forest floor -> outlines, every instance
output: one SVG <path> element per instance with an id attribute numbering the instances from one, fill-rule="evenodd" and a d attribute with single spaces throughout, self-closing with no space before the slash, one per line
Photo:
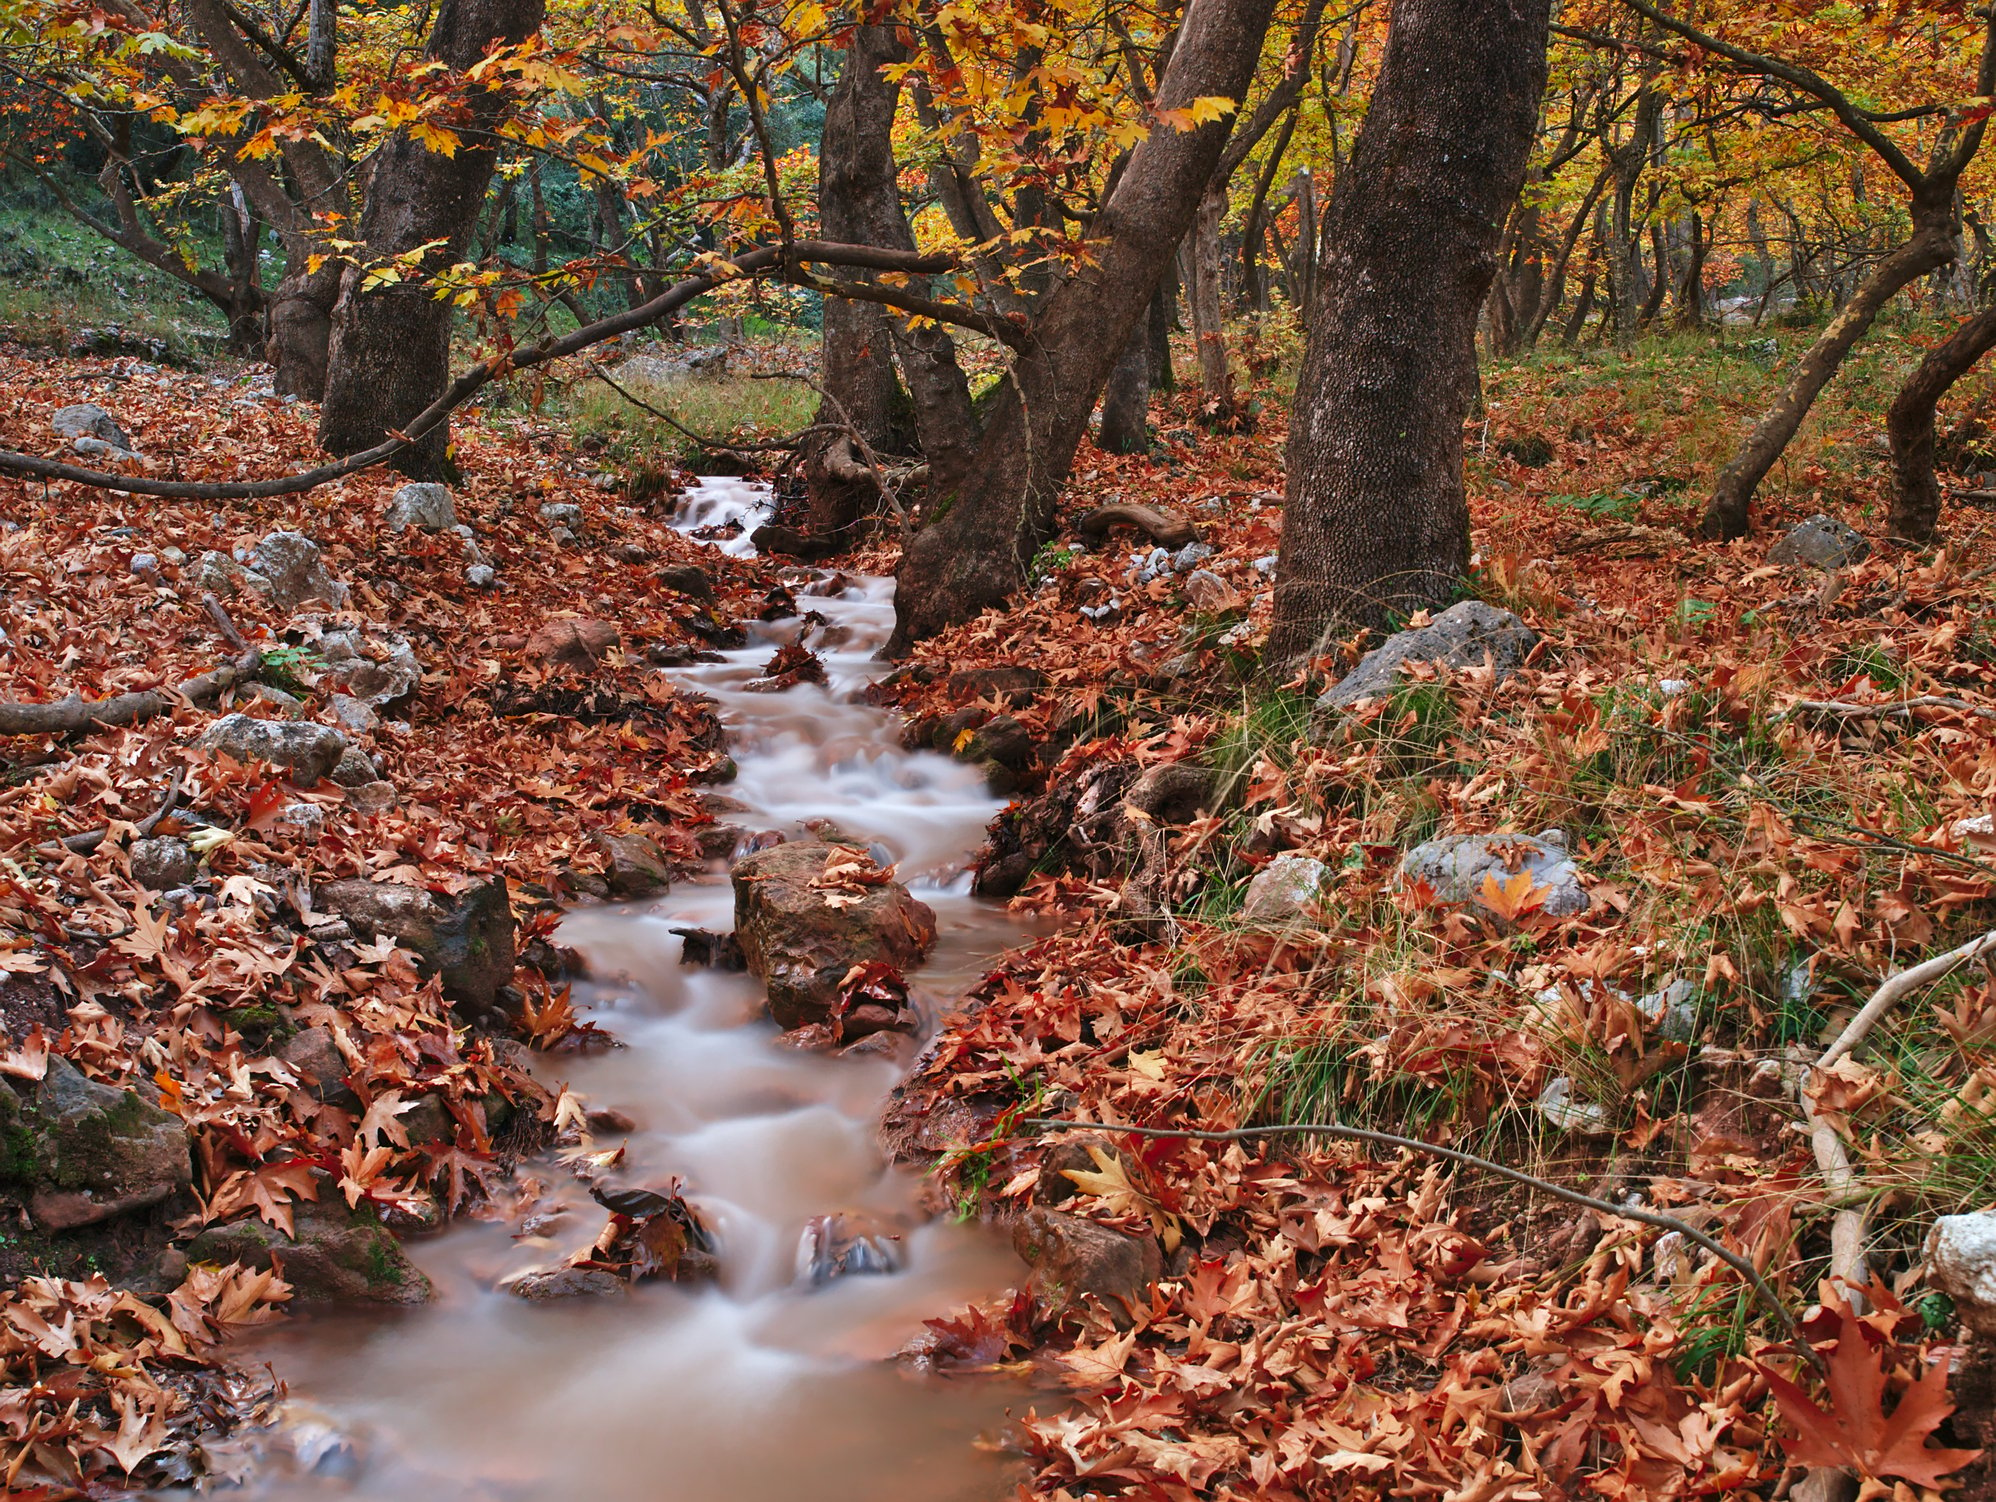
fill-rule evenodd
<path id="1" fill-rule="evenodd" d="M 1996 1199 L 1996 982 L 1972 969 L 1904 1002 L 1861 1054 L 1813 1081 L 1812 1109 L 1853 1147 L 1878 1285 L 1861 1320 L 1823 1276 L 1833 1210 L 1794 1092 L 1809 1062 L 1886 974 L 1990 928 L 1996 908 L 1996 573 L 1989 512 L 1951 508 L 1944 546 L 1901 552 L 1875 537 L 1884 499 L 1875 381 L 1862 365 L 1797 450 L 1746 542 L 1685 540 L 1712 459 L 1762 396 L 1783 353 L 1680 343 L 1610 359 L 1558 355 L 1492 372 L 1469 448 L 1478 596 L 1519 613 L 1541 640 L 1516 676 L 1424 674 L 1349 716 L 1313 708 L 1365 644 L 1352 641 L 1277 688 L 1253 676 L 1280 519 L 1282 436 L 1272 389 L 1254 433 L 1205 432 L 1192 393 L 1158 403 L 1151 456 L 1081 455 L 1065 515 L 1119 499 L 1170 508 L 1198 526 L 1210 555 L 1155 569 L 1143 538 L 1050 545 L 1018 602 L 925 645 L 882 689 L 917 741 L 987 762 L 1017 800 L 995 832 L 984 879 L 1065 922 L 1005 960 L 942 1029 L 888 1116 L 889 1143 L 935 1167 L 938 1205 L 1013 1223 L 1037 1264 L 1018 1298 L 940 1316 L 910 1356 L 943 1369 L 1028 1368 L 1048 1391 L 1014 1429 L 1040 1495 L 1545 1497 L 1777 1491 L 1804 1465 L 1852 1464 L 1918 1494 L 1961 1472 L 1934 1372 L 1961 1355 L 1952 1311 L 1918 1282 L 1931 1217 Z M 185 1475 L 237 1391 L 192 1382 L 235 1327 L 273 1317 L 289 1291 L 269 1274 L 187 1259 L 189 1237 L 246 1214 L 282 1227 L 316 1194 L 409 1227 L 433 1223 L 576 1114 L 532 1083 L 517 1048 L 583 1042 L 548 936 L 561 903 L 604 891 L 635 833 L 671 867 L 697 864 L 724 753 L 706 712 L 650 671 L 783 600 L 773 564 L 731 562 L 669 530 L 664 474 L 536 417 L 495 407 L 461 424 L 456 512 L 499 587 L 472 587 L 464 538 L 385 528 L 392 476 L 253 507 L 166 503 L 0 481 L 0 700 L 41 702 L 177 684 L 237 655 L 201 599 L 210 590 L 315 721 L 332 719 L 326 635 L 358 620 L 370 654 L 421 672 L 354 740 L 377 774 L 346 793 L 306 792 L 193 745 L 224 708 L 179 707 L 123 730 L 12 739 L 0 814 L 7 1076 L 32 1083 L 58 1054 L 89 1078 L 140 1089 L 187 1123 L 200 1167 L 192 1195 L 78 1232 L 4 1234 L 0 1474 L 89 1489 Z M 158 466 L 210 478 L 303 467 L 311 415 L 235 377 L 0 351 L 0 443 L 45 452 L 55 408 L 98 401 Z M 465 1030 L 401 952 L 325 921 L 308 894 L 351 875 L 416 885 L 444 904 L 500 875 L 521 918 L 520 969 Z M 1754 1261 L 1830 1367 L 1826 1381 L 1731 1272 L 1685 1239 L 1419 1156 L 1300 1137 L 1214 1144 L 1114 1129 L 1279 1126 L 1335 1120 L 1458 1147 L 1616 1203 L 1670 1212 Z M 1564 918 L 1511 874 L 1453 905 L 1397 876 L 1403 854 L 1434 835 L 1561 832 L 1590 901 Z M 225 565 L 284 528 L 312 536 L 348 614 L 273 606 Z M 1875 535 L 1869 557 L 1829 573 L 1770 564 L 1769 542 L 1819 509 Z M 132 875 L 135 828 L 178 791 L 152 834 L 200 845 L 202 896 L 173 907 Z M 1051 1245 L 1078 1217 L 1124 1233 L 1127 1297 L 1071 1300 L 1059 1282 L 1114 1283 Z M 1255 875 L 1283 857 L 1321 862 L 1321 885 L 1282 911 L 1246 906 Z M 332 1035 L 357 1098 L 325 1099 L 296 1040 Z M 713 601 L 662 584 L 695 563 L 713 577 Z M 1104 1130 L 1046 1133 L 1027 1118 L 1085 1119 Z M 888 545 L 844 562 L 891 570 Z M 83 854 L 53 843 L 109 829 Z"/>

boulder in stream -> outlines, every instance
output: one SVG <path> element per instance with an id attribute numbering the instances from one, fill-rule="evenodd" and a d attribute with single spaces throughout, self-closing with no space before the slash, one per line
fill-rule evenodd
<path id="1" fill-rule="evenodd" d="M 1162 1273 L 1162 1252 L 1155 1237 L 1147 1233 L 1133 1236 L 1082 1215 L 1036 1206 L 1026 1211 L 1014 1225 L 1013 1246 L 1030 1267 L 1028 1289 L 1038 1307 L 1049 1316 L 1058 1316 L 1091 1298 L 1100 1302 L 1119 1326 L 1129 1326 L 1134 1309 L 1147 1302 Z"/>
<path id="2" fill-rule="evenodd" d="M 905 971 L 925 958 L 936 939 L 935 915 L 866 853 L 853 847 L 825 842 L 797 842 L 774 846 L 740 860 L 733 869 L 737 935 L 748 969 L 768 988 L 770 1015 L 787 1030 L 827 1021 L 841 1001 L 843 984 L 852 968 L 875 960 Z"/>
<path id="3" fill-rule="evenodd" d="M 401 1304 L 425 1303 L 435 1295 L 429 1279 L 409 1260 L 397 1239 L 368 1205 L 348 1206 L 329 1181 L 321 1181 L 319 1200 L 293 1202 L 293 1233 L 289 1235 L 256 1217 L 204 1229 L 186 1249 L 190 1261 L 223 1264 L 237 1261 L 256 1268 L 277 1267 L 301 1302 Z"/>

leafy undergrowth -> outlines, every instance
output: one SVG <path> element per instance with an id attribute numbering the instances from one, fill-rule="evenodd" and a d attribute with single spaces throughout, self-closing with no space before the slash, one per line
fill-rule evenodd
<path id="1" fill-rule="evenodd" d="M 1183 400 L 1151 459 L 1083 454 L 1070 514 L 1113 499 L 1164 505 L 1197 522 L 1215 553 L 1140 580 L 1150 543 L 1127 532 L 1092 551 L 1065 537 L 1040 554 L 1034 592 L 923 647 L 888 689 L 920 738 L 978 754 L 977 725 L 1002 711 L 1041 748 L 990 855 L 1031 861 L 1015 903 L 1065 914 L 1069 926 L 1002 965 L 944 1030 L 889 1114 L 890 1140 L 940 1171 L 940 1199 L 1008 1221 L 1060 1207 L 1158 1240 L 1164 1278 L 1129 1304 L 1019 1300 L 936 1322 L 924 1350 L 945 1366 L 1025 1360 L 1066 1392 L 1022 1420 L 1037 1495 L 1639 1497 L 1775 1488 L 1799 1466 L 1847 1465 L 1905 1497 L 1957 1479 L 1971 1453 L 1949 1450 L 1944 1372 L 1960 1351 L 1948 1301 L 1921 1288 L 1921 1242 L 1934 1216 L 1996 1202 L 1996 980 L 1972 966 L 1902 1003 L 1859 1052 L 1811 1084 L 1813 1107 L 1852 1145 L 1879 1311 L 1859 1321 L 1827 1275 L 1832 1197 L 1803 1131 L 1795 1081 L 1884 976 L 1996 926 L 1996 570 L 1987 515 L 1952 511 L 1944 547 L 1891 549 L 1828 575 L 1768 564 L 1770 540 L 1825 500 L 1819 488 L 1765 506 L 1754 539 L 1727 546 L 1685 540 L 1702 480 L 1699 435 L 1643 416 L 1612 379 L 1576 388 L 1570 369 L 1510 368 L 1471 467 L 1479 594 L 1521 613 L 1543 640 L 1516 676 L 1424 674 L 1348 717 L 1311 709 L 1364 643 L 1350 642 L 1284 687 L 1255 681 L 1279 521 L 1279 433 L 1199 435 Z M 1609 1201 L 1672 1213 L 1762 1267 L 1827 1376 L 1725 1266 L 1682 1236 L 1533 1194 L 1485 1172 L 1304 1136 L 1219 1143 L 1118 1133 L 1117 1125 L 1211 1130 L 1333 1121 L 1409 1135 L 1497 1160 Z M 1398 875 L 1403 853 L 1437 834 L 1562 831 L 1592 898 L 1584 914 L 1554 919 L 1530 875 L 1508 874 L 1456 906 Z M 1281 855 L 1322 861 L 1323 885 L 1303 913 L 1255 922 L 1241 910 L 1252 875 Z M 1811 440 L 1842 455 L 1842 507 L 1859 526 L 1883 495 L 1858 422 Z M 1165 763 L 1200 769 L 1201 809 L 1144 800 Z M 1101 1123 L 1100 1130 L 1032 1130 L 1028 1117 Z"/>
<path id="2" fill-rule="evenodd" d="M 207 1370 L 226 1332 L 270 1317 L 290 1296 L 279 1276 L 188 1261 L 180 1246 L 204 1228 L 247 1217 L 290 1231 L 302 1200 L 338 1204 L 404 1229 L 475 1209 L 501 1166 L 549 1137 L 559 1104 L 526 1073 L 520 1039 L 557 1046 L 575 1029 L 548 934 L 561 896 L 596 883 L 606 855 L 596 836 L 643 833 L 675 864 L 697 864 L 697 828 L 712 821 L 698 785 L 723 760 L 718 730 L 704 704 L 676 693 L 647 659 L 680 660 L 760 602 L 774 576 L 689 542 L 664 524 L 670 496 L 625 497 L 561 436 L 533 419 L 487 414 L 459 427 L 456 513 L 497 575 L 496 588 L 471 588 L 459 535 L 388 530 L 382 512 L 400 480 L 375 472 L 305 497 L 250 504 L 156 501 L 68 487 L 0 481 L 0 700 L 31 704 L 175 686 L 238 656 L 204 608 L 203 553 L 231 554 L 287 527 L 317 540 L 326 569 L 352 592 L 345 608 L 276 609 L 255 589 L 218 587 L 226 612 L 296 701 L 185 704 L 125 729 L 8 739 L 0 815 L 0 1013 L 8 1038 L 0 1069 L 30 1091 L 57 1056 L 93 1080 L 134 1090 L 180 1117 L 194 1146 L 194 1185 L 163 1205 L 76 1231 L 36 1234 L 10 1196 L 0 1230 L 0 1470 L 12 1495 L 189 1479 L 219 1462 L 215 1435 L 258 1408 L 268 1389 Z M 311 408 L 258 394 L 248 377 L 174 373 L 128 362 L 51 361 L 0 353 L 0 444 L 47 453 L 53 409 L 92 400 L 110 410 L 159 472 L 207 480 L 283 474 L 315 463 Z M 309 790 L 195 744 L 232 707 L 331 724 L 326 635 L 345 624 L 411 648 L 422 674 L 371 733 L 349 732 L 379 770 L 370 798 L 327 781 Z M 483 1014 L 463 1017 L 388 936 L 370 943 L 311 906 L 325 882 L 358 876 L 449 894 L 506 877 L 523 963 Z M 137 828 L 173 794 L 154 836 L 179 835 L 201 858 L 178 895 L 146 889 L 130 870 Z M 551 665 L 534 634 L 592 618 L 615 628 L 578 672 Z M 716 576 L 712 605 L 659 583 L 661 569 L 696 562 Z M 542 506 L 575 505 L 571 541 L 557 546 Z M 291 1047 L 310 1031 L 324 1042 L 316 1080 Z M 87 854 L 59 842 L 108 830 Z"/>

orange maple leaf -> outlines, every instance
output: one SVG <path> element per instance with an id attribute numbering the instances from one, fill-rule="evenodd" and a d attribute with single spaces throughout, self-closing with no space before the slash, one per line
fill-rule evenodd
<path id="1" fill-rule="evenodd" d="M 1487 871 L 1477 897 L 1480 903 L 1504 921 L 1513 922 L 1521 915 L 1542 905 L 1551 888 L 1537 886 L 1530 871 L 1521 871 L 1499 882 L 1496 871 Z"/>
<path id="2" fill-rule="evenodd" d="M 1845 1321 L 1827 1370 L 1828 1412 L 1786 1376 L 1761 1368 L 1783 1417 L 1797 1433 L 1781 1442 L 1795 1464 L 1811 1467 L 1848 1467 L 1874 1478 L 1894 1477 L 1929 1489 L 1980 1456 L 1981 1451 L 1929 1447 L 1925 1441 L 1956 1408 L 1947 1393 L 1948 1356 L 1944 1355 L 1920 1375 L 1904 1393 L 1888 1415 L 1884 1410 L 1886 1383 L 1883 1352 L 1868 1342 L 1856 1320 Z"/>

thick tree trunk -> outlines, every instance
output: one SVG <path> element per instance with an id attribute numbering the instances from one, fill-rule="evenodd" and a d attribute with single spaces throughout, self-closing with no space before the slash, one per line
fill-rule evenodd
<path id="1" fill-rule="evenodd" d="M 1935 470 L 1935 409 L 1946 394 L 1996 343 L 1996 309 L 1986 309 L 1965 320 L 1947 340 L 1931 349 L 1902 387 L 1888 411 L 1887 425 L 1894 465 L 1895 490 L 1890 515 L 1891 535 L 1917 542 L 1927 542 L 1934 534 L 1941 512 L 1941 497 Z"/>
<path id="2" fill-rule="evenodd" d="M 345 455 L 368 448 L 409 422 L 443 392 L 449 381 L 450 303 L 437 300 L 424 277 L 368 289 L 365 264 L 345 268 L 334 314 L 326 387 L 319 428 L 320 443 L 331 453 Z M 431 149 L 405 131 L 392 136 L 378 149 L 369 167 L 360 230 L 366 261 L 380 264 L 432 242 L 442 242 L 420 264 L 430 274 L 463 258 L 496 161 L 492 135 L 512 109 L 511 93 L 465 81 L 460 115 L 451 122 L 461 141 L 453 156 Z M 427 58 L 462 76 L 494 47 L 522 42 L 540 30 L 544 0 L 442 0 L 426 51 Z M 447 425 L 441 424 L 396 466 L 411 474 L 449 474 Z"/>
<path id="3" fill-rule="evenodd" d="M 1350 162 L 1337 178 L 1328 215 L 1325 261 L 1292 415 L 1286 504 L 1267 664 L 1272 670 L 1316 653 L 1332 635 L 1453 598 L 1467 564 L 1469 523 L 1462 470 L 1462 424 L 1473 396 L 1476 320 L 1490 285 L 1505 217 L 1522 185 L 1546 77 L 1550 0 L 1395 0 L 1380 75 Z"/>
<path id="4" fill-rule="evenodd" d="M 1950 215 L 1952 184 L 1945 195 L 1913 204 L 1914 233 L 1902 246 L 1878 263 L 1800 361 L 1786 388 L 1718 479 L 1701 524 L 1704 537 L 1735 538 L 1747 533 L 1753 494 L 1800 427 L 1816 399 L 1883 308 L 1903 287 L 1952 260 L 1956 250 Z"/>
<path id="5" fill-rule="evenodd" d="M 1149 340 L 1150 318 L 1145 317 L 1135 327 L 1109 377 L 1102 400 L 1099 444 L 1106 451 L 1119 454 L 1134 454 L 1149 451 L 1148 414 L 1150 359 Z"/>
<path id="6" fill-rule="evenodd" d="M 1107 203 L 1085 233 L 1095 254 L 1049 293 L 1019 346 L 1015 364 L 995 398 L 974 468 L 955 502 L 908 543 L 898 575 L 896 649 L 972 617 L 1019 587 L 1033 552 L 1053 531 L 1055 505 L 1099 392 L 1159 283 L 1167 259 L 1185 234 L 1227 141 L 1227 122 L 1218 120 L 1187 131 L 1159 128 L 1137 146 Z M 1191 0 L 1157 97 L 1160 109 L 1183 109 L 1200 96 L 1244 99 L 1269 21 L 1273 0 Z"/>
<path id="7" fill-rule="evenodd" d="M 817 418 L 822 425 L 849 421 L 877 452 L 903 452 L 918 444 L 930 465 L 929 494 L 938 500 L 959 490 L 974 451 L 976 432 L 967 384 L 948 336 L 941 328 L 907 330 L 883 307 L 867 302 L 827 299 L 824 319 L 823 382 L 830 399 Z M 891 132 L 901 86 L 881 69 L 906 61 L 910 54 L 893 27 L 864 25 L 852 31 L 842 75 L 827 109 L 820 147 L 820 220 L 824 235 L 840 242 L 912 250 L 916 247 L 900 201 Z M 802 456 L 813 532 L 846 533 L 879 504 L 870 477 L 856 482 L 848 466 L 828 464 L 842 435 L 827 433 L 807 439 Z M 906 396 L 896 375 L 896 354 L 907 379 Z"/>

